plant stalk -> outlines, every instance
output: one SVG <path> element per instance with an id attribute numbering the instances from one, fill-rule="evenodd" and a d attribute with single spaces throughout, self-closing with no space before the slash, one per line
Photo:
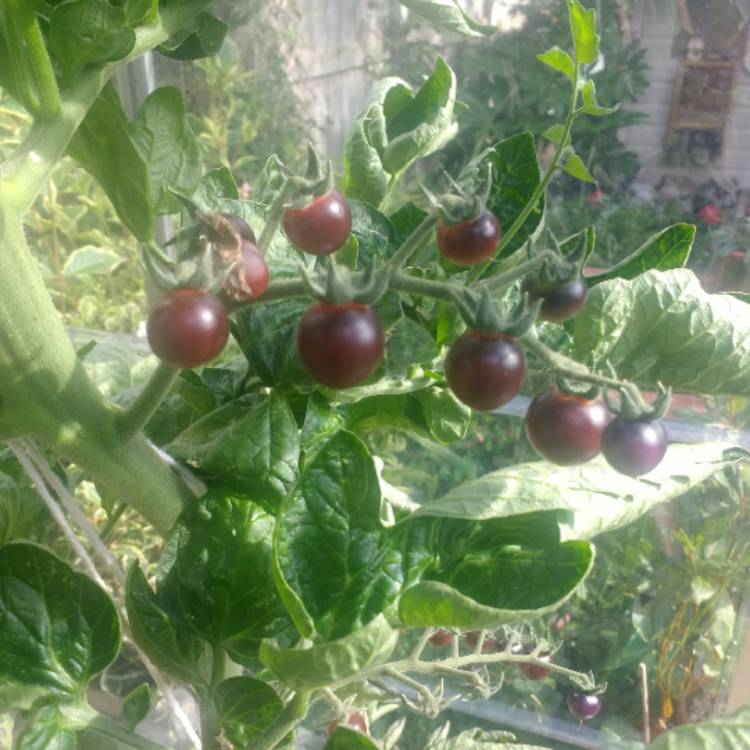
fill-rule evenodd
<path id="1" fill-rule="evenodd" d="M 180 369 L 161 361 L 135 400 L 118 416 L 118 428 L 123 438 L 127 439 L 141 432 L 145 427 L 171 389 L 180 374 Z"/>
<path id="2" fill-rule="evenodd" d="M 270 726 L 247 750 L 274 750 L 285 738 L 291 732 L 297 727 L 305 717 L 311 702 L 311 692 L 300 691 L 295 694 Z"/>
<path id="3" fill-rule="evenodd" d="M 493 257 L 471 271 L 467 279 L 467 284 L 472 283 L 479 280 L 492 263 L 494 259 L 498 257 L 513 239 L 523 226 L 529 216 L 536 208 L 556 170 L 569 139 L 573 124 L 577 115 L 578 89 L 580 77 L 580 66 L 576 65 L 575 74 L 568 113 L 565 121 L 563 135 L 545 175 L 533 193 L 531 197 L 508 231 L 504 235 Z"/>

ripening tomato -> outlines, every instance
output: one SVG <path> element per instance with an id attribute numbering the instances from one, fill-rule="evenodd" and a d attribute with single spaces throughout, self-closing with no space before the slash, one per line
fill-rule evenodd
<path id="1" fill-rule="evenodd" d="M 228 338 L 230 327 L 226 310 L 217 298 L 203 291 L 192 289 L 183 288 L 170 291 L 153 309 L 148 319 L 147 326 L 148 341 L 154 354 L 165 362 L 179 368 L 191 368 L 204 364 L 213 359 L 223 350 Z"/>
<path id="2" fill-rule="evenodd" d="M 446 357 L 444 369 L 447 381 L 457 398 L 475 410 L 486 411 L 498 408 L 512 399 L 520 391 L 526 372 L 526 360 L 522 349 L 514 337 L 501 333 L 491 333 L 469 330 L 455 341 Z"/>
<path id="3" fill-rule="evenodd" d="M 263 295 L 269 286 L 270 275 L 268 267 L 263 256 L 255 244 L 249 241 L 243 239 L 241 245 L 241 255 L 242 259 L 241 272 L 248 291 L 246 298 L 251 300 L 257 299 Z"/>
<path id="4" fill-rule="evenodd" d="M 438 226 L 437 233 L 437 241 L 438 247 L 443 256 L 454 263 L 464 266 L 471 266 L 488 259 L 495 253 L 501 237 L 501 226 L 494 214 L 485 209 L 478 217 L 460 224 L 451 226 L 441 221 Z"/>
<path id="5" fill-rule="evenodd" d="M 367 379 L 377 368 L 383 359 L 385 343 L 383 327 L 376 313 L 367 305 L 352 303 L 337 305 L 321 302 L 311 305 L 300 321 L 297 332 L 297 344 L 300 360 L 313 377 L 320 383 L 330 388 L 341 389 L 352 387 Z"/>
<path id="6" fill-rule="evenodd" d="M 597 716 L 600 712 L 602 707 L 602 698 L 598 695 L 591 695 L 579 692 L 571 692 L 567 698 L 567 704 L 572 714 L 582 721 L 590 720 Z"/>
<path id="7" fill-rule="evenodd" d="M 646 474 L 655 468 L 665 456 L 668 445 L 667 433 L 661 421 L 641 419 L 630 420 L 618 415 L 604 430 L 602 438 L 602 450 L 605 458 L 612 467 L 621 473 L 634 477 Z"/>
<path id="8" fill-rule="evenodd" d="M 365 734 L 368 734 L 368 726 L 365 717 L 362 713 L 356 711 L 349 714 L 344 725 L 358 730 Z M 337 727 L 343 724 L 340 722 L 331 722 L 328 724 L 327 731 L 329 736 L 333 734 Z"/>
<path id="9" fill-rule="evenodd" d="M 582 277 L 570 283 L 547 289 L 541 289 L 528 282 L 523 285 L 523 290 L 527 292 L 532 302 L 539 299 L 543 300 L 539 315 L 540 319 L 550 322 L 561 323 L 573 318 L 583 307 L 587 298 L 587 284 Z"/>
<path id="10" fill-rule="evenodd" d="M 352 226 L 351 210 L 345 198 L 335 189 L 325 194 L 315 198 L 311 203 L 301 209 L 288 209 L 284 212 L 283 221 L 284 230 L 293 245 L 306 253 L 318 256 L 331 254 L 339 249 L 348 239 Z"/>
<path id="11" fill-rule="evenodd" d="M 600 402 L 563 392 L 555 386 L 537 395 L 532 401 L 526 414 L 526 423 L 527 433 L 532 444 L 542 457 L 557 465 L 566 466 L 584 463 L 598 455 L 601 450 L 602 433 L 609 421 L 609 414 L 605 406 Z"/>

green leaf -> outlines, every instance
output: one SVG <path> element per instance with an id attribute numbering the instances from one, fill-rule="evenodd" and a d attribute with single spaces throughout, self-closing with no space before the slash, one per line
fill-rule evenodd
<path id="1" fill-rule="evenodd" d="M 665 271 L 685 266 L 689 258 L 696 232 L 696 226 L 689 224 L 677 224 L 661 231 L 650 238 L 632 254 L 605 273 L 587 278 L 587 283 L 590 287 L 615 278 L 631 279 L 650 269 Z"/>
<path id="2" fill-rule="evenodd" d="M 344 726 L 339 726 L 335 730 L 326 743 L 322 750 L 380 750 L 380 746 L 373 741 L 370 737 L 355 729 Z"/>
<path id="3" fill-rule="evenodd" d="M 297 356 L 296 341 L 297 325 L 301 316 L 310 304 L 302 299 L 272 301 L 264 304 L 256 304 L 242 308 L 236 313 L 233 328 L 234 336 L 247 359 L 251 369 L 260 378 L 264 385 L 281 389 L 292 384 L 311 383 L 309 376 L 305 373 Z"/>
<path id="4" fill-rule="evenodd" d="M 16 750 L 76 750 L 78 746 L 76 733 L 68 724 L 57 706 L 46 706 L 35 712 L 27 728 L 21 735 L 16 746 Z"/>
<path id="5" fill-rule="evenodd" d="M 260 680 L 245 676 L 229 678 L 218 685 L 214 697 L 220 724 L 227 739 L 237 747 L 249 747 L 270 726 L 283 708 L 283 703 L 271 686 Z"/>
<path id="6" fill-rule="evenodd" d="M 300 444 L 305 456 L 305 460 L 309 460 L 316 453 L 318 449 L 343 428 L 343 418 L 324 397 L 317 393 L 313 393 L 308 399 L 304 422 L 300 434 Z"/>
<path id="7" fill-rule="evenodd" d="M 204 12 L 197 16 L 191 29 L 181 31 L 157 49 L 164 56 L 178 60 L 194 60 L 212 56 L 218 53 L 224 41 L 228 28 L 221 20 L 208 13 Z"/>
<path id="8" fill-rule="evenodd" d="M 300 449 L 297 424 L 289 407 L 283 397 L 274 394 L 270 396 L 240 398 L 222 406 L 191 425 L 167 447 L 170 454 L 185 461 L 260 502 L 276 507 L 287 494 L 296 481 Z"/>
<path id="9" fill-rule="evenodd" d="M 597 100 L 595 82 L 588 78 L 585 82 L 581 90 L 582 96 L 582 111 L 587 114 L 594 116 L 604 116 L 612 114 L 618 110 L 620 106 L 619 103 L 609 107 L 604 107 L 600 106 Z"/>
<path id="10" fill-rule="evenodd" d="M 568 7 L 572 37 L 574 43 L 576 62 L 580 64 L 588 64 L 593 63 L 599 58 L 599 37 L 597 33 L 596 16 L 596 9 L 586 9 L 579 0 L 568 0 Z"/>
<path id="11" fill-rule="evenodd" d="M 630 524 L 658 504 L 672 500 L 727 467 L 748 459 L 745 452 L 725 443 L 708 443 L 697 445 L 671 444 L 661 464 L 644 478 L 634 479 L 615 473 L 602 457 L 579 467 L 558 467 L 543 461 L 521 464 L 493 472 L 458 486 L 443 496 L 422 506 L 412 517 L 436 517 L 485 521 L 491 519 L 506 519 L 507 523 L 520 514 L 551 513 L 559 525 L 562 539 L 590 539 L 603 532 Z"/>
<path id="12" fill-rule="evenodd" d="M 371 205 L 355 200 L 349 200 L 352 216 L 352 234 L 357 240 L 358 267 L 363 268 L 376 267 L 388 260 L 395 249 L 393 241 L 393 228 L 388 218 Z"/>
<path id="13" fill-rule="evenodd" d="M 153 705 L 153 694 L 149 683 L 144 683 L 131 691 L 124 699 L 122 713 L 126 721 L 130 731 L 134 731 L 138 724 L 142 722 L 149 714 Z"/>
<path id="14" fill-rule="evenodd" d="M 125 601 L 133 639 L 143 650 L 155 665 L 180 681 L 199 686 L 205 684 L 205 678 L 200 665 L 208 661 L 208 645 L 194 634 L 187 625 L 171 619 L 157 603 L 155 595 L 138 565 L 134 563 L 128 573 Z"/>
<path id="15" fill-rule="evenodd" d="M 459 34 L 466 37 L 477 37 L 490 36 L 498 32 L 494 26 L 481 24 L 468 16 L 462 8 L 458 0 L 400 0 L 401 4 L 423 18 L 435 27 L 441 30 Z"/>
<path id="16" fill-rule="evenodd" d="M 133 29 L 128 27 L 126 15 L 122 9 L 114 7 L 105 0 L 69 0 L 55 8 L 50 20 L 49 48 L 63 69 L 65 78 L 69 81 L 78 69 L 87 64 L 97 64 L 119 60 L 127 56 L 134 47 L 136 38 Z"/>
<path id="17" fill-rule="evenodd" d="M 38 494 L 30 488 L 18 484 L 12 477 L 0 472 L 0 547 L 16 539 L 20 539 L 31 536 L 36 526 L 39 522 L 39 517 L 44 508 L 43 504 Z"/>
<path id="18" fill-rule="evenodd" d="M 585 361 L 590 356 L 595 363 L 611 362 L 620 376 L 644 385 L 655 385 L 658 381 L 677 390 L 699 393 L 747 396 L 750 391 L 750 318 L 747 305 L 729 295 L 711 295 L 705 292 L 692 272 L 683 268 L 664 272 L 651 270 L 631 280 L 614 279 L 600 284 L 590 291 L 586 306 L 573 323 L 574 356 Z"/>
<path id="19" fill-rule="evenodd" d="M 6 707 L 23 706 L 31 697 L 46 694 L 62 701 L 77 701 L 83 698 L 87 684 L 93 676 L 107 667 L 117 655 L 120 644 L 120 622 L 114 605 L 105 593 L 92 581 L 43 548 L 29 543 L 12 543 L 0 548 L 0 633 L 0 704 Z"/>
<path id="20" fill-rule="evenodd" d="M 232 172 L 225 165 L 211 170 L 202 177 L 191 197 L 195 203 L 209 210 L 223 211 L 225 201 L 238 201 L 240 197 Z"/>
<path id="21" fill-rule="evenodd" d="M 482 153 L 469 163 L 462 173 L 459 182 L 470 191 L 474 190 L 480 175 L 484 174 L 488 164 L 492 167 L 492 187 L 488 205 L 490 209 L 500 221 L 505 232 L 509 229 L 528 203 L 540 182 L 540 174 L 536 151 L 536 143 L 532 133 L 524 132 L 504 140 Z M 537 210 L 532 212 L 514 238 L 497 258 L 503 258 L 509 256 L 524 244 L 538 226 L 543 215 L 544 199 L 541 199 Z"/>
<path id="22" fill-rule="evenodd" d="M 283 649 L 274 641 L 262 641 L 260 652 L 261 661 L 281 682 L 295 690 L 310 690 L 328 686 L 353 676 L 367 668 L 385 662 L 392 652 L 398 639 L 398 633 L 392 629 L 383 615 L 378 615 L 372 621 L 343 638 L 305 648 Z"/>
<path id="23" fill-rule="evenodd" d="M 596 241 L 596 234 L 594 226 L 588 226 L 576 233 L 560 241 L 560 249 L 563 256 L 574 255 L 580 248 L 580 243 L 585 241 L 586 247 L 584 254 L 583 263 L 584 267 L 594 252 Z"/>
<path id="24" fill-rule="evenodd" d="M 750 746 L 750 707 L 746 706 L 731 714 L 709 719 L 698 725 L 679 726 L 659 736 L 649 747 L 655 750 L 743 750 Z"/>
<path id="25" fill-rule="evenodd" d="M 75 250 L 68 256 L 63 267 L 63 274 L 66 279 L 90 275 L 103 275 L 111 273 L 123 262 L 122 258 L 114 252 L 90 245 L 86 245 Z"/>
<path id="26" fill-rule="evenodd" d="M 567 51 L 555 46 L 541 54 L 537 55 L 538 60 L 555 70 L 564 74 L 572 83 L 575 82 L 576 64 Z"/>
<path id="27" fill-rule="evenodd" d="M 573 152 L 568 155 L 564 163 L 563 168 L 565 172 L 579 180 L 590 183 L 596 183 L 595 179 L 590 173 L 587 167 L 579 155 Z"/>
<path id="28" fill-rule="evenodd" d="M 148 169 L 146 164 L 130 139 L 128 119 L 122 108 L 118 94 L 111 84 L 107 84 L 92 106 L 70 142 L 66 152 L 97 180 L 109 197 L 120 219 L 138 239 L 146 241 L 152 239 L 154 231 L 155 215 Z"/>
<path id="29" fill-rule="evenodd" d="M 449 388 L 433 387 L 416 392 L 415 397 L 421 404 L 430 435 L 440 443 L 448 443 L 463 439 L 466 435 L 471 422 L 472 414 L 471 409 L 460 402 Z"/>
<path id="30" fill-rule="evenodd" d="M 557 124 L 550 127 L 544 131 L 543 136 L 546 139 L 556 144 L 560 144 L 565 134 L 565 126 Z M 569 136 L 566 142 L 569 143 Z"/>
<path id="31" fill-rule="evenodd" d="M 272 540 L 274 519 L 249 501 L 233 497 L 222 491 L 212 491 L 185 509 L 169 537 L 160 561 L 157 584 L 157 599 L 170 614 L 186 623 L 202 638 L 212 644 L 225 648 L 236 662 L 247 664 L 256 657 L 261 640 L 290 629 L 284 606 L 275 587 L 272 568 Z"/>
<path id="32" fill-rule="evenodd" d="M 168 192 L 170 188 L 188 194 L 192 193 L 200 181 L 203 170 L 200 146 L 187 121 L 187 115 L 180 90 L 174 87 L 165 86 L 155 90 L 145 99 L 129 129 L 130 138 L 148 169 L 152 203 L 157 212 L 168 213 L 179 211 L 180 206 Z"/>
<path id="33" fill-rule="evenodd" d="M 389 140 L 381 159 L 385 170 L 392 175 L 404 172 L 417 158 L 422 158 L 437 151 L 454 138 L 459 128 L 454 119 L 454 108 L 456 96 L 456 81 L 455 74 L 443 58 L 438 58 L 434 71 L 414 96 L 403 100 L 395 113 L 386 111 L 386 131 Z"/>
<path id="34" fill-rule="evenodd" d="M 390 547 L 380 521 L 380 490 L 374 463 L 363 443 L 351 433 L 341 431 L 335 435 L 305 467 L 296 486 L 279 510 L 274 540 L 274 562 L 277 586 L 298 629 L 308 638 L 315 631 L 325 639 L 332 640 L 348 634 L 368 623 L 392 603 L 398 593 L 402 574 L 400 555 Z"/>
<path id="35" fill-rule="evenodd" d="M 125 4 L 126 22 L 128 26 L 134 26 L 143 22 L 148 23 L 152 23 L 158 19 L 158 0 L 128 0 Z"/>

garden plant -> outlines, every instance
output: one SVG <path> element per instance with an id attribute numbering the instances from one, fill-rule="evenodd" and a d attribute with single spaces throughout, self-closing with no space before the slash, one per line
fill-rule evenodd
<path id="1" fill-rule="evenodd" d="M 519 668 L 530 680 L 554 675 L 576 721 L 590 721 L 606 709 L 606 688 L 593 674 L 556 663 L 554 639 L 531 626 L 572 598 L 595 566 L 594 536 L 626 524 L 748 458 L 732 444 L 670 445 L 662 420 L 672 391 L 745 396 L 750 392 L 750 340 L 746 302 L 729 295 L 708 295 L 685 268 L 695 228 L 680 223 L 658 233 L 605 273 L 587 279 L 582 272 L 596 245 L 593 226 L 556 238 L 545 221 L 545 190 L 559 171 L 587 183 L 594 180 L 575 148 L 575 124 L 616 111 L 599 103 L 589 71 L 600 57 L 595 11 L 567 0 L 572 42 L 529 59 L 569 85 L 569 111 L 543 134 L 556 150 L 541 174 L 532 133 L 524 132 L 501 141 L 425 190 L 420 202 L 394 206 L 399 180 L 414 162 L 443 148 L 455 136 L 456 75 L 442 58 L 417 92 L 396 77 L 378 81 L 346 144 L 342 179 L 310 149 L 305 167 L 270 157 L 250 200 L 242 200 L 229 168 L 205 171 L 179 90 L 159 87 L 129 121 L 109 80 L 118 67 L 153 49 L 178 60 L 216 54 L 227 29 L 203 0 L 76 0 L 28 3 L 3 0 L 0 83 L 34 119 L 21 145 L 0 164 L 0 431 L 29 475 L 66 494 L 61 469 L 80 472 L 113 507 L 131 506 L 165 539 L 155 572 L 133 564 L 125 575 L 74 504 L 65 508 L 106 569 L 111 588 L 93 565 L 84 576 L 70 562 L 91 560 L 74 535 L 67 560 L 5 528 L 0 552 L 0 707 L 18 713 L 18 748 L 161 747 L 135 731 L 152 704 L 148 682 L 126 696 L 122 722 L 97 712 L 87 701 L 89 683 L 116 659 L 124 632 L 138 648 L 159 690 L 168 694 L 175 682 L 188 687 L 198 701 L 202 747 L 262 750 L 291 746 L 305 718 L 329 729 L 328 750 L 398 748 L 401 723 L 370 736 L 370 720 L 394 704 L 434 718 L 456 699 L 491 696 L 502 688 L 504 671 Z M 76 351 L 51 300 L 24 231 L 24 218 L 61 157 L 69 155 L 96 178 L 142 254 L 144 271 L 162 295 L 148 318 L 148 342 L 158 361 L 144 387 L 105 396 L 94 381 L 90 346 Z M 535 393 L 526 426 L 541 459 L 481 475 L 422 505 L 390 486 L 379 473 L 378 436 L 404 431 L 441 445 L 463 437 L 475 411 L 492 411 L 526 389 Z M 666 734 L 655 747 L 739 747 L 749 742 L 750 717 L 747 711 Z M 449 0 L 402 0 L 405 6 L 442 28 L 469 35 L 490 33 Z M 450 734 L 446 725 L 425 742 L 428 748 L 522 748 L 507 732 Z M 173 214 L 178 229 L 163 247 L 156 242 L 156 218 Z"/>

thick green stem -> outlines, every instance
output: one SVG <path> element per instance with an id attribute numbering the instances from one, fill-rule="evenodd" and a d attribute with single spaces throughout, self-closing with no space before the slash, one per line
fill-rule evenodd
<path id="1" fill-rule="evenodd" d="M 389 266 L 396 272 L 400 271 L 408 262 L 412 255 L 420 249 L 425 243 L 431 234 L 437 222 L 438 217 L 436 212 L 433 211 L 426 216 L 424 220 L 420 223 L 389 261 Z"/>
<path id="2" fill-rule="evenodd" d="M 54 71 L 36 15 L 33 10 L 29 9 L 21 16 L 22 32 L 30 59 L 32 72 L 35 80 L 38 97 L 38 116 L 43 120 L 49 119 L 57 114 L 61 107 L 61 98 Z M 11 7 L 15 6 L 19 8 L 26 3 L 14 1 Z"/>
<path id="3" fill-rule="evenodd" d="M 286 736 L 298 726 L 305 717 L 310 706 L 311 692 L 297 692 L 268 729 L 250 746 L 248 750 L 273 750 L 284 740 Z"/>
<path id="4" fill-rule="evenodd" d="M 467 284 L 479 280 L 495 258 L 499 256 L 523 226 L 529 216 L 537 207 L 546 190 L 549 183 L 554 175 L 569 140 L 573 124 L 577 115 L 578 90 L 580 75 L 580 66 L 576 65 L 575 78 L 573 84 L 568 113 L 564 126 L 563 133 L 553 158 L 543 178 L 522 211 L 504 235 L 493 258 L 474 268 L 467 278 Z"/>
<path id="5" fill-rule="evenodd" d="M 174 384 L 180 373 L 180 369 L 160 361 L 156 369 L 135 400 L 118 418 L 118 428 L 122 436 L 126 439 L 141 432 L 153 415 Z"/>

